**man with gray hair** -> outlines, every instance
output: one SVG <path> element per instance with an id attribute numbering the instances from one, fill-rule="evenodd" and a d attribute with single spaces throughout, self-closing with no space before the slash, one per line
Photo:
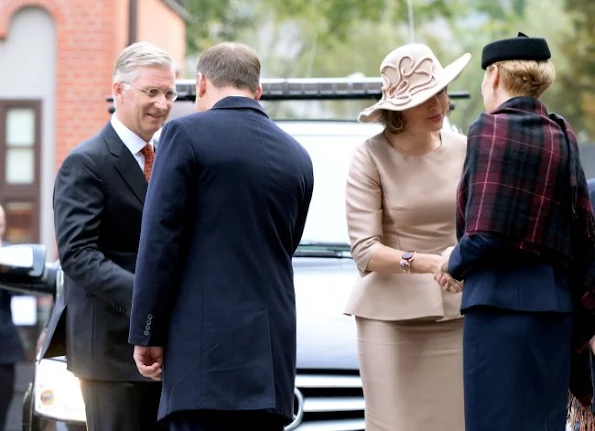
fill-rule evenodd
<path id="1" fill-rule="evenodd" d="M 135 345 L 135 360 L 142 375 L 163 380 L 163 394 L 158 417 L 168 420 L 172 431 L 234 431 L 248 428 L 261 431 L 280 431 L 292 421 L 296 358 L 296 317 L 292 257 L 301 239 L 313 189 L 313 165 L 306 150 L 272 121 L 257 101 L 261 95 L 259 59 L 251 49 L 239 43 L 221 43 L 207 50 L 200 56 L 197 71 L 197 107 L 200 112 L 172 120 L 164 126 L 159 143 L 160 149 L 146 203 L 134 287 L 129 341 Z"/>
<path id="2" fill-rule="evenodd" d="M 61 327 L 60 321 L 65 317 L 67 362 L 69 370 L 79 377 L 86 410 L 87 426 L 89 431 L 148 431 L 165 429 L 156 421 L 161 385 L 139 375 L 132 358 L 133 349 L 127 342 L 135 266 L 138 249 L 143 207 L 154 156 L 152 137 L 166 120 L 177 95 L 172 60 L 165 52 L 149 43 L 136 43 L 123 50 L 115 65 L 112 88 L 116 110 L 111 119 L 99 133 L 74 148 L 63 162 L 57 174 L 54 192 L 54 213 L 56 237 L 64 278 L 66 303 L 60 306 L 56 304 L 48 329 L 48 336 L 52 337 L 50 344 L 57 343 L 56 329 Z"/>

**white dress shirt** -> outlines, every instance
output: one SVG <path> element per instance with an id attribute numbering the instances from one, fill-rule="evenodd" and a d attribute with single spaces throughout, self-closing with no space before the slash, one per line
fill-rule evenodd
<path id="1" fill-rule="evenodd" d="M 141 151 L 147 144 L 145 141 L 129 129 L 117 118 L 115 112 L 111 118 L 111 124 L 119 137 L 138 163 L 140 168 L 144 173 L 144 157 Z"/>

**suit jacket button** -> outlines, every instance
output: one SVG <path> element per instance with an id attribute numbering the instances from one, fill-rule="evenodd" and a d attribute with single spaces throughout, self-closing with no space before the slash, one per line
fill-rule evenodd
<path id="1" fill-rule="evenodd" d="M 149 334 L 149 331 L 145 330 L 147 331 L 144 331 L 144 335 L 147 336 L 149 336 L 150 332 Z"/>
<path id="2" fill-rule="evenodd" d="M 153 318 L 152 314 L 148 314 L 147 317 L 148 320 L 151 320 Z"/>
<path id="3" fill-rule="evenodd" d="M 150 326 L 148 324 L 146 327 L 145 325 L 145 330 L 148 331 L 150 330 Z"/>
<path id="4" fill-rule="evenodd" d="M 147 320 L 146 323 L 146 325 L 151 325 L 151 320 Z"/>

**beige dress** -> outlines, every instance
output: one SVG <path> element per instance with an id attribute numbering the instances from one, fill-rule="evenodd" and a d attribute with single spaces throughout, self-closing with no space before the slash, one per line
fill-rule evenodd
<path id="1" fill-rule="evenodd" d="M 366 404 L 366 431 L 463 431 L 462 319 L 459 311 L 461 295 L 443 291 L 429 274 L 412 274 L 400 273 L 385 275 L 367 271 L 368 262 L 380 243 L 399 250 L 425 253 L 440 253 L 456 243 L 455 228 L 456 191 L 465 156 L 466 137 L 450 131 L 442 131 L 442 146 L 434 152 L 421 156 L 406 156 L 394 149 L 382 134 L 367 140 L 354 153 L 347 181 L 346 196 L 347 218 L 353 256 L 362 277 L 357 282 L 345 308 L 345 314 L 356 316 L 359 360 Z"/>

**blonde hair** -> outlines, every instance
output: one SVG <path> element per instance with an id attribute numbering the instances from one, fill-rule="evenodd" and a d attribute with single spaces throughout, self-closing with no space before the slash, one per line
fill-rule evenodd
<path id="1" fill-rule="evenodd" d="M 555 79 L 556 73 L 553 63 L 549 60 L 542 61 L 528 60 L 509 60 L 495 63 L 489 67 L 497 67 L 502 78 L 502 82 L 505 90 L 513 96 L 525 96 L 537 99 L 547 90 Z"/>
<path id="2" fill-rule="evenodd" d="M 386 110 L 382 110 L 381 119 L 380 117 L 379 121 L 389 133 L 397 134 L 403 131 L 405 127 L 405 120 L 402 112 L 398 111 Z"/>

